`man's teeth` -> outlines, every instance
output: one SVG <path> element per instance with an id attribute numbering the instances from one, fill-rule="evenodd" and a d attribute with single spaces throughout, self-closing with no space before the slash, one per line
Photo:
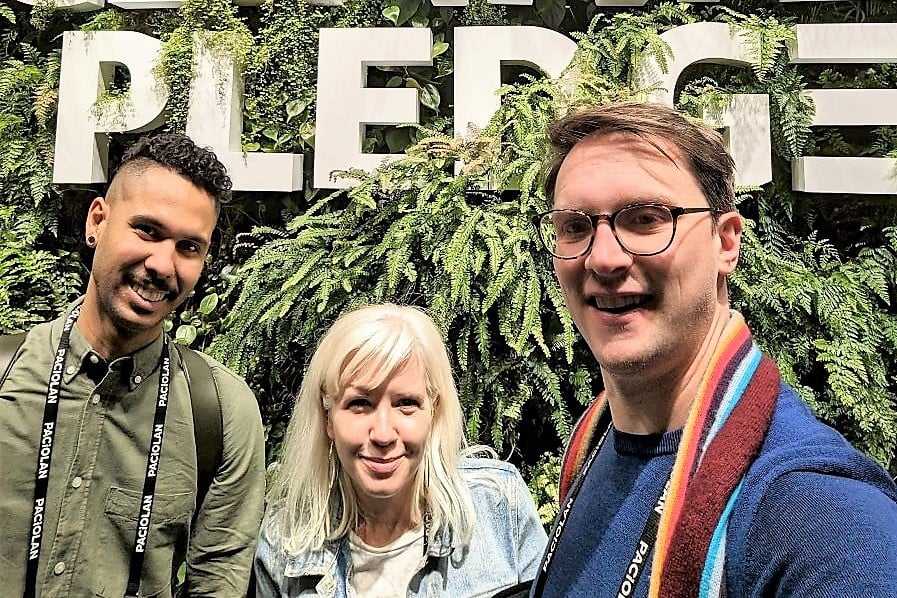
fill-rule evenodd
<path id="1" fill-rule="evenodd" d="M 133 283 L 131 287 L 140 297 L 149 302 L 158 302 L 163 300 L 168 295 L 165 291 Z"/>
<path id="2" fill-rule="evenodd" d="M 631 295 L 629 296 L 599 297 L 597 295 L 594 299 L 596 306 L 600 309 L 621 309 L 643 302 L 644 296 L 638 295 Z"/>

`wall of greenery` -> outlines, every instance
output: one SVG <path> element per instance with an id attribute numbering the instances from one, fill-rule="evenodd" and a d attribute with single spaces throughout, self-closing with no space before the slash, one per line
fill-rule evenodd
<path id="1" fill-rule="evenodd" d="M 546 205 L 538 186 L 545 125 L 552 117 L 586 103 L 645 97 L 633 82 L 633 70 L 648 53 L 662 58 L 668 51 L 657 36 L 669 28 L 696 21 L 724 21 L 740 28 L 760 57 L 752 69 L 704 66 L 688 70 L 677 99 L 680 108 L 691 113 L 721 103 L 729 93 L 768 93 L 773 121 L 774 183 L 740 192 L 739 207 L 748 222 L 740 268 L 731 280 L 734 307 L 744 312 L 760 343 L 817 414 L 897 474 L 897 203 L 892 196 L 816 195 L 791 191 L 790 158 L 802 155 L 897 157 L 897 131 L 892 127 L 837 129 L 809 128 L 813 106 L 802 90 L 821 87 L 896 88 L 896 65 L 791 65 L 784 51 L 795 23 L 895 22 L 897 7 L 891 0 L 780 3 L 769 0 L 742 0 L 696 5 L 650 2 L 643 8 L 601 8 L 584 0 L 536 0 L 532 6 L 504 6 L 473 0 L 466 7 L 438 8 L 423 0 L 346 1 L 343 6 L 311 6 L 304 0 L 274 0 L 258 7 L 236 7 L 226 0 L 187 0 L 180 9 L 65 12 L 42 0 L 33 7 L 17 2 L 0 4 L 0 330 L 19 331 L 52 317 L 82 291 L 90 263 L 83 246 L 83 217 L 89 200 L 103 189 L 50 184 L 62 32 L 69 30 L 137 30 L 164 41 L 159 68 L 172 89 L 167 128 L 184 130 L 194 30 L 230 31 L 240 34 L 229 47 L 245 70 L 244 150 L 313 153 L 315 141 L 315 92 L 318 30 L 322 27 L 430 27 L 434 34 L 434 66 L 373 68 L 368 84 L 421 89 L 421 123 L 417 126 L 368 128 L 364 147 L 371 152 L 406 152 L 408 157 L 366 177 L 352 190 L 334 193 L 313 189 L 308 157 L 305 190 L 294 193 L 240 193 L 222 213 L 220 238 L 196 293 L 171 322 L 179 341 L 209 351 L 246 376 L 256 391 L 268 430 L 269 458 L 275 460 L 293 396 L 317 339 L 338 314 L 358 304 L 388 300 L 424 306 L 436 318 L 448 340 L 466 413 L 469 439 L 489 444 L 522 467 L 547 518 L 552 514 L 559 452 L 576 416 L 600 389 L 600 375 L 567 314 L 549 262 L 540 251 L 528 218 Z M 488 127 L 466 140 L 452 139 L 452 40 L 457 25 L 536 25 L 568 33 L 578 42 L 578 53 L 566 75 L 554 81 L 514 68 L 505 73 L 501 108 Z M 112 135 L 113 161 L 133 136 Z M 466 168 L 456 177 L 450 165 L 463 158 Z M 484 191 L 480 180 L 497 181 L 498 191 Z M 110 93 L 127 90 L 125 76 Z"/>

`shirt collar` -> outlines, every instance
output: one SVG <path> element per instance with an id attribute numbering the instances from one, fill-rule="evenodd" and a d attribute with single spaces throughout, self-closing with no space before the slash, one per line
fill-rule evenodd
<path id="1" fill-rule="evenodd" d="M 118 358 L 108 363 L 93 349 L 81 333 L 77 325 L 72 328 L 70 336 L 70 344 L 63 377 L 65 383 L 69 384 L 80 372 L 89 373 L 110 368 L 115 369 L 127 377 L 129 391 L 132 392 L 155 371 L 159 364 L 164 343 L 163 334 L 159 335 L 150 343 L 130 354 Z M 62 316 L 63 321 L 76 306 L 83 302 L 83 296 L 69 305 Z"/>

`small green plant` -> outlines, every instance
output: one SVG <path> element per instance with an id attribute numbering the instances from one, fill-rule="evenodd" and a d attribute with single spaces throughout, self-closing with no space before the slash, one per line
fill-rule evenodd
<path id="1" fill-rule="evenodd" d="M 534 467 L 525 473 L 525 477 L 529 480 L 528 486 L 538 507 L 538 514 L 543 525 L 547 528 L 551 525 L 557 515 L 559 508 L 559 485 L 561 465 L 561 456 L 556 453 L 543 453 Z"/>

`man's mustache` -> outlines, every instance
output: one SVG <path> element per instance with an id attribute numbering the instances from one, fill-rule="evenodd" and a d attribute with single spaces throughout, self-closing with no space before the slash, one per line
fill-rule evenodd
<path id="1" fill-rule="evenodd" d="M 132 272 L 126 274 L 126 282 L 154 289 L 164 293 L 169 296 L 169 300 L 177 297 L 178 292 L 177 288 L 169 285 L 163 280 L 153 276 L 147 272 Z"/>

